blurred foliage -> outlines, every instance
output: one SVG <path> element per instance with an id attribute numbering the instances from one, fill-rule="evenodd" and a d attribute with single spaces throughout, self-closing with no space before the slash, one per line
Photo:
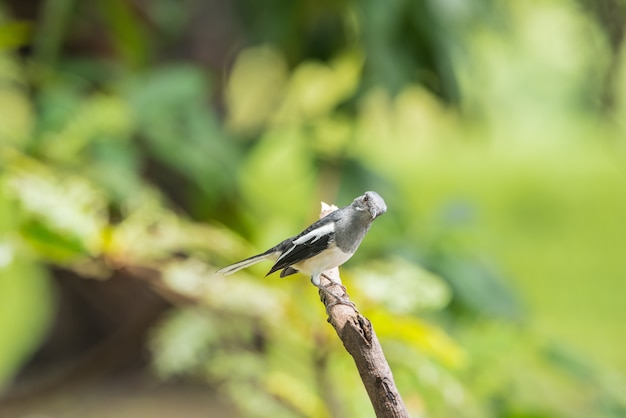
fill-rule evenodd
<path id="1" fill-rule="evenodd" d="M 233 403 L 242 416 L 373 416 L 355 368 L 324 319 L 323 308 L 306 278 L 261 280 L 268 266 L 257 266 L 228 279 L 213 275 L 216 268 L 272 245 L 316 219 L 320 199 L 343 205 L 365 190 L 376 190 L 386 199 L 390 211 L 374 225 L 362 248 L 341 272 L 353 299 L 374 324 L 405 400 L 414 417 L 618 417 L 626 415 L 626 358 L 622 350 L 626 261 L 624 173 L 626 98 L 626 70 L 621 66 L 624 5 L 617 0 L 578 3 L 571 0 L 514 1 L 504 4 L 488 1 L 306 2 L 213 2 L 160 0 L 128 2 L 50 0 L 0 5 L 0 341 L 0 384 L 7 388 L 50 330 L 57 301 L 51 275 L 60 268 L 88 279 L 104 280 L 123 267 L 160 270 L 160 278 L 145 282 L 178 306 L 159 319 L 149 338 L 155 373 L 164 379 L 187 376 L 204 382 Z M 28 17 L 27 4 L 38 6 L 39 18 Z"/>

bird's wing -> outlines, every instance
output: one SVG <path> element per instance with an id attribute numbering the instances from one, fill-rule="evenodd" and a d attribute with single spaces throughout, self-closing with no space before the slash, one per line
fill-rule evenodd
<path id="1" fill-rule="evenodd" d="M 271 274 L 276 271 L 283 269 L 314 256 L 320 253 L 334 244 L 334 236 L 335 220 L 332 214 L 321 219 L 309 227 L 299 235 L 286 241 L 284 246 L 284 250 L 268 273 L 267 275 Z"/>

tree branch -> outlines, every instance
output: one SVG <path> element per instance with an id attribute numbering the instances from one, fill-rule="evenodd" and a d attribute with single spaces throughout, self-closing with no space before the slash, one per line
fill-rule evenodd
<path id="1" fill-rule="evenodd" d="M 377 417 L 382 418 L 408 418 L 409 414 L 396 387 L 391 370 L 388 364 L 370 321 L 359 313 L 355 307 L 343 304 L 335 304 L 335 297 L 327 295 L 325 291 L 320 290 L 320 298 L 325 305 L 329 316 L 328 321 L 335 329 L 345 348 L 354 360 Z M 325 288 L 334 295 L 339 296 L 345 301 L 349 300 L 339 275 L 338 268 L 323 273 L 321 286 L 329 286 Z M 331 212 L 332 208 L 323 203 L 321 217 Z M 328 280 L 324 275 L 330 277 L 332 281 Z"/>

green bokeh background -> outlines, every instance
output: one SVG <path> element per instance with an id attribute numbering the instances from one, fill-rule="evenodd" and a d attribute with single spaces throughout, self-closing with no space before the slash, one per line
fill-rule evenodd
<path id="1" fill-rule="evenodd" d="M 377 220 L 358 253 L 341 271 L 351 297 L 374 324 L 412 417 L 620 417 L 626 415 L 626 302 L 626 140 L 626 68 L 622 65 L 626 6 L 621 0 L 460 1 L 204 2 L 198 0 L 104 1 L 8 1 L 0 6 L 0 342 L 0 385 L 4 394 L 0 409 L 16 417 L 38 412 L 55 416 L 172 416 L 155 402 L 162 396 L 189 416 L 315 417 L 374 416 L 355 369 L 327 323 L 315 290 L 304 277 L 262 279 L 269 265 L 257 266 L 227 279 L 212 274 L 219 267 L 267 248 L 318 218 L 320 200 L 343 205 L 366 190 L 377 190 L 386 200 L 389 213 Z M 108 404 L 112 384 L 125 387 L 126 403 Z"/>

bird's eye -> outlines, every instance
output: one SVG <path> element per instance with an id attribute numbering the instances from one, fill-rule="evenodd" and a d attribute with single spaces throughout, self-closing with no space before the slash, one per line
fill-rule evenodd
<path id="1" fill-rule="evenodd" d="M 369 200 L 369 196 L 367 195 L 365 195 L 363 199 L 364 202 L 368 202 Z"/>

